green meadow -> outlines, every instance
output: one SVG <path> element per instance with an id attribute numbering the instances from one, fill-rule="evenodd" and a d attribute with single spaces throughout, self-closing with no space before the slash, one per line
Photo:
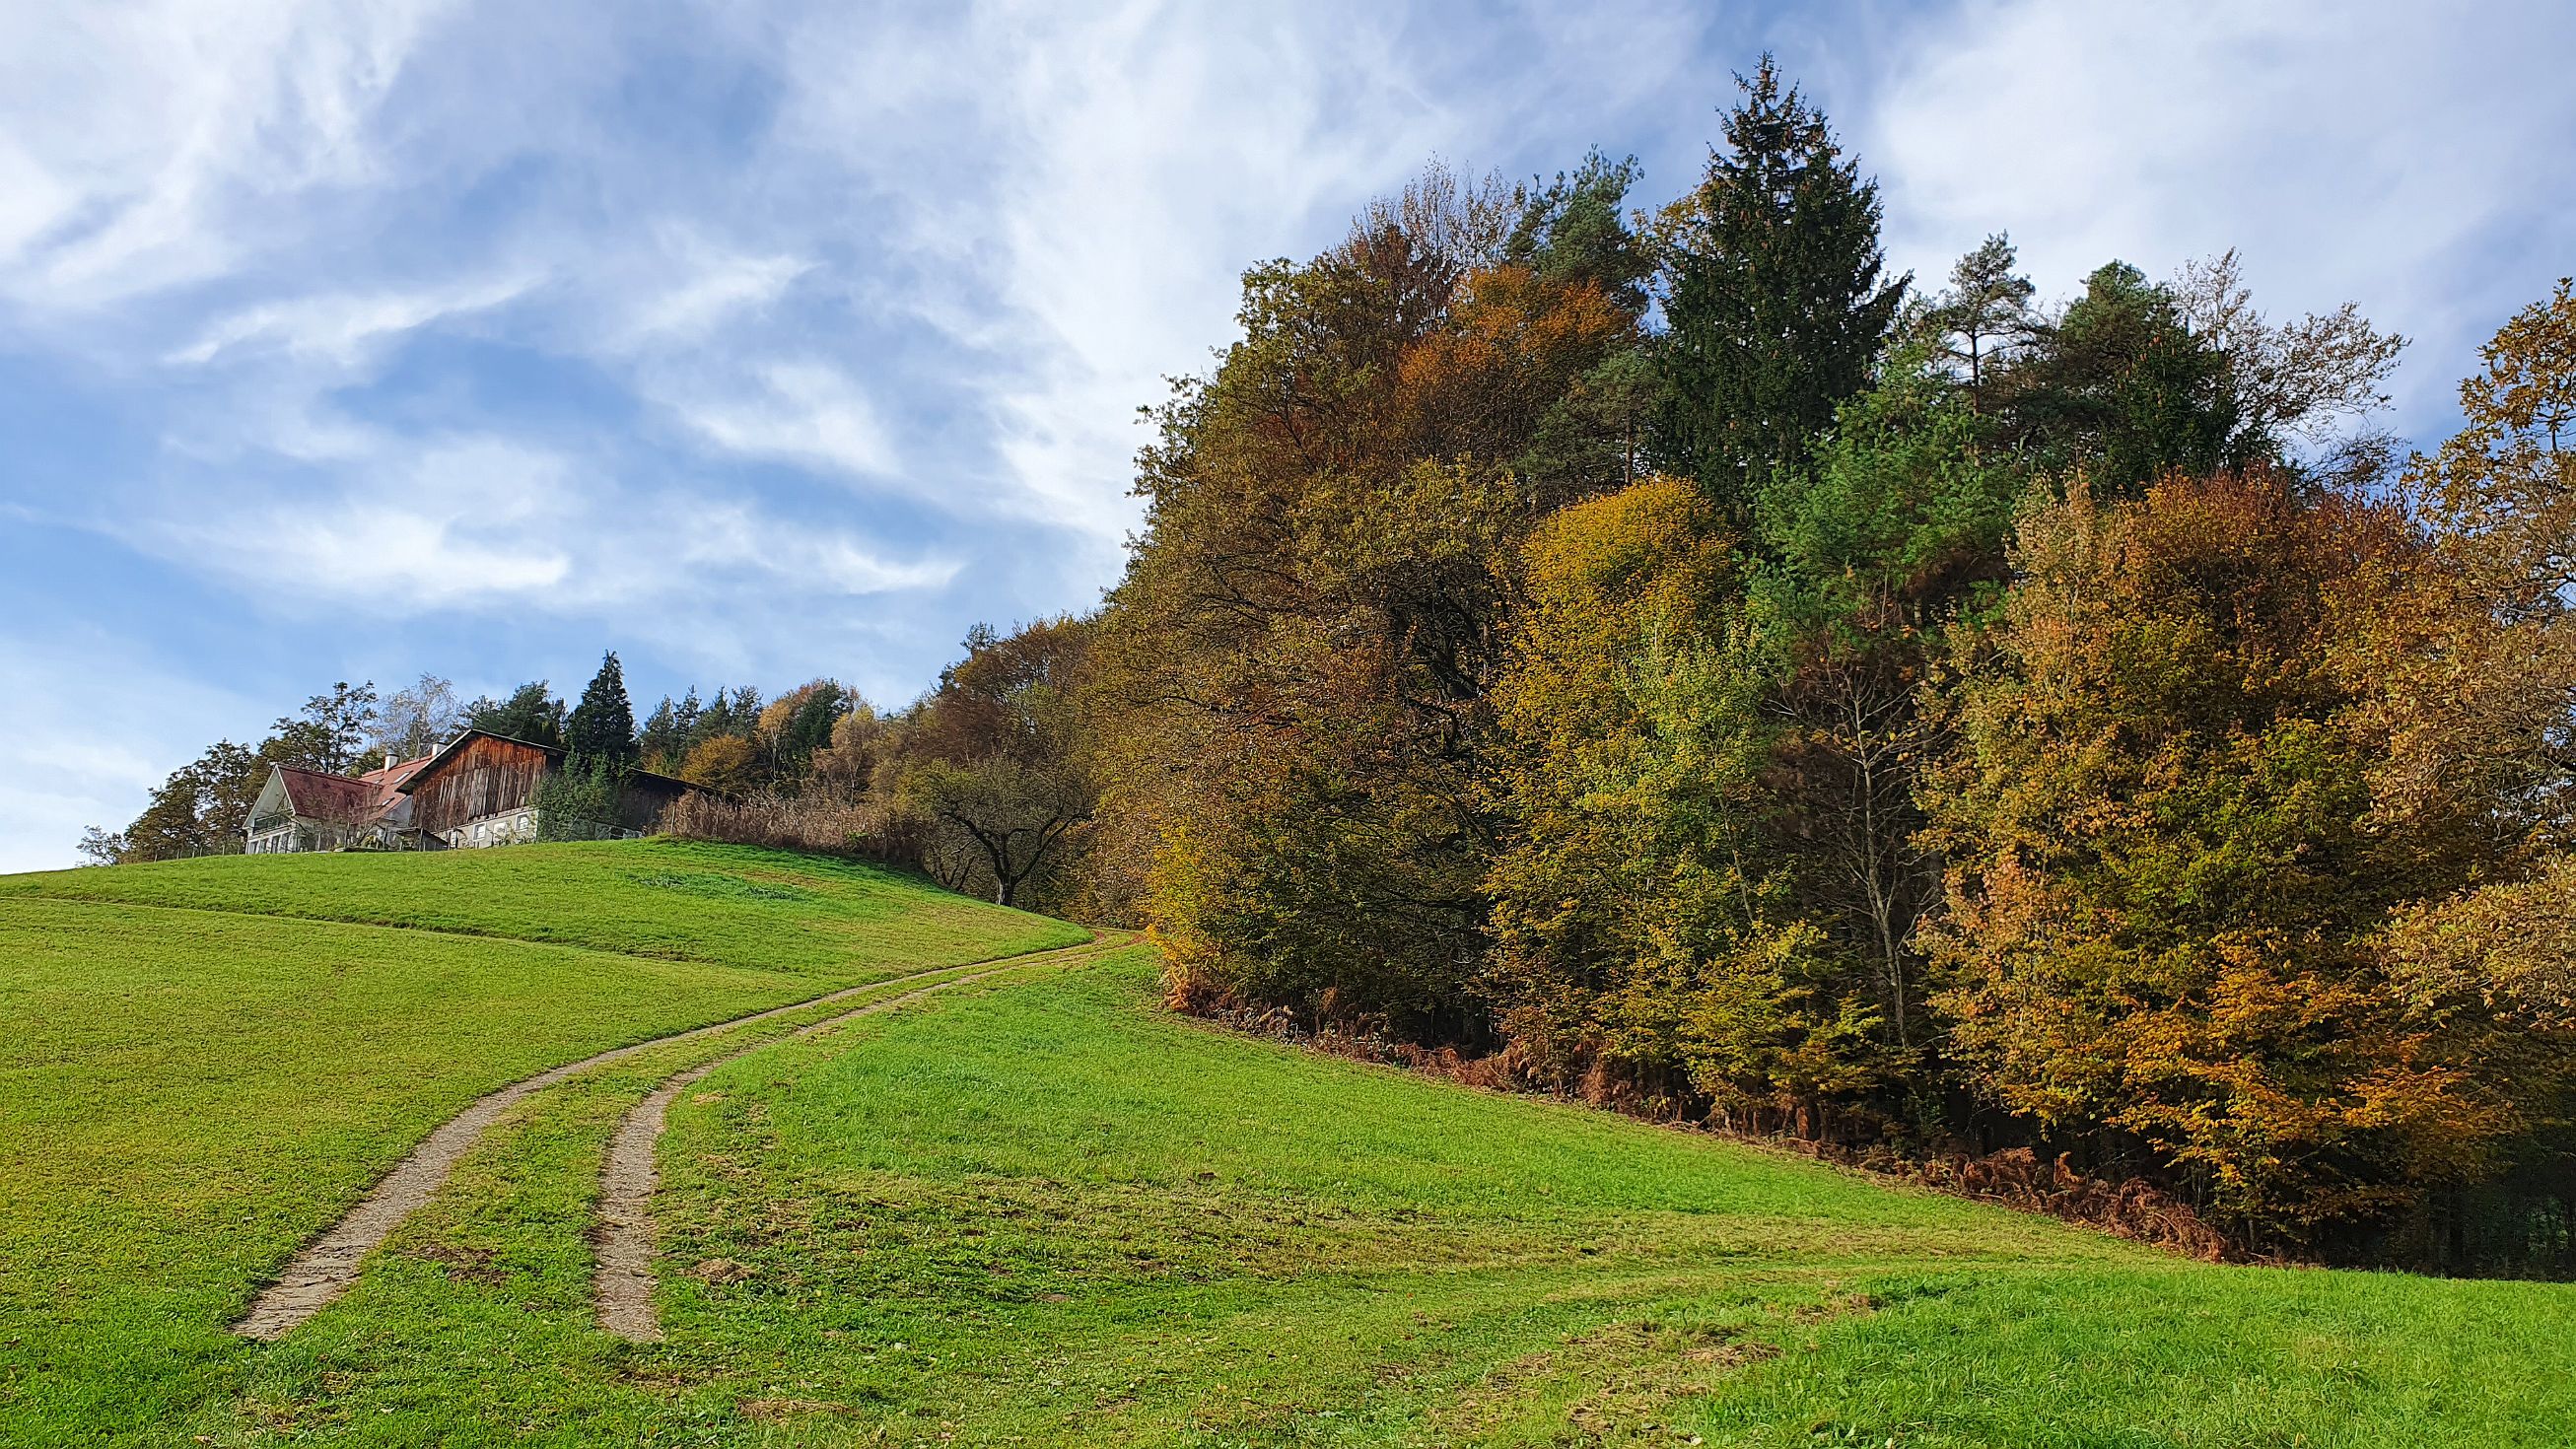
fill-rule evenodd
<path id="1" fill-rule="evenodd" d="M 1336 1445 L 1607 1444 L 2170 1446 L 2563 1445 L 2576 1441 L 2576 1287 L 2200 1266 L 2050 1221 L 1899 1188 L 1799 1159 L 1552 1103 L 1497 1096 L 1229 1035 L 1160 1010 L 1150 947 L 1043 958 L 809 1038 L 788 1033 L 847 1002 L 628 1057 L 521 1100 L 371 1261 L 350 1294 L 274 1344 L 225 1331 L 257 1288 L 438 1122 L 497 1086 L 599 1050 L 909 972 L 1032 953 L 1084 939 L 1074 927 L 947 896 L 902 876 L 764 852 L 643 842 L 434 854 L 216 860 L 0 880 L 0 1377 L 0 1444 Z M 665 1340 L 630 1344 L 594 1326 L 589 1235 L 602 1151 L 623 1112 L 672 1072 L 730 1056 L 677 1099 L 660 1150 L 658 1295 Z"/>

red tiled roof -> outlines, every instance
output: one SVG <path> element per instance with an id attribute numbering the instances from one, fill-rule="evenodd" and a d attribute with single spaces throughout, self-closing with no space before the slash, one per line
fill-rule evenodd
<path id="1" fill-rule="evenodd" d="M 293 814 L 339 823 L 360 824 L 377 816 L 376 787 L 360 780 L 281 764 L 277 769 Z"/>
<path id="2" fill-rule="evenodd" d="M 401 787 L 436 756 L 432 753 L 365 772 L 355 777 L 357 782 L 369 785 L 375 789 L 375 813 L 381 815 L 400 798 Z"/>
<path id="3" fill-rule="evenodd" d="M 366 772 L 354 777 L 284 765 L 277 767 L 292 811 L 298 815 L 345 824 L 365 824 L 381 819 L 400 797 L 400 786 L 429 761 L 429 755 Z"/>

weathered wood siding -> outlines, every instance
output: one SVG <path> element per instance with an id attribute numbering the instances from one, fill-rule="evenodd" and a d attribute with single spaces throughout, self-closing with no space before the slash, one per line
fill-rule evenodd
<path id="1" fill-rule="evenodd" d="M 444 762 L 413 780 L 410 792 L 414 802 L 412 824 L 434 838 L 475 819 L 529 806 L 541 781 L 552 768 L 548 752 L 534 745 L 488 737 L 477 737 Z"/>
<path id="2" fill-rule="evenodd" d="M 693 788 L 683 782 L 658 775 L 637 773 L 626 781 L 620 804 L 618 826 L 648 832 L 654 828 L 661 813 Z"/>

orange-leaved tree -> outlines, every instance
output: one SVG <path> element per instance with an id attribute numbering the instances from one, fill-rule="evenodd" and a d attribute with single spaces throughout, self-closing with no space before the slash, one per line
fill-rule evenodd
<path id="1" fill-rule="evenodd" d="M 1515 191 L 1434 173 L 1360 219 L 1345 242 L 1304 265 L 1271 264 L 1246 275 L 1242 338 L 1210 377 L 1181 384 L 1140 462 L 1148 525 L 1103 621 L 1118 812 L 1148 818 L 1161 845 L 1146 908 L 1166 947 L 1176 997 L 1199 1004 L 1233 1000 L 1395 1020 L 1407 1031 L 1437 1035 L 1472 1031 L 1469 985 L 1484 947 L 1483 869 L 1492 831 L 1477 788 L 1518 543 L 1537 514 L 1567 496 L 1621 481 L 1619 420 L 1585 384 L 1638 342 L 1638 296 L 1617 209 L 1630 169 L 1596 164 L 1558 187 Z"/>
<path id="2" fill-rule="evenodd" d="M 2137 500 L 2099 506 L 2083 489 L 2022 523 L 2014 556 L 2018 581 L 1997 622 L 1962 653 L 1955 722 L 1959 746 L 1928 794 L 1933 839 L 1949 861 L 1947 914 L 1933 935 L 1935 957 L 1956 982 L 1943 998 L 1953 1048 L 1982 1092 L 2109 1165 L 2154 1165 L 2177 1176 L 2244 1240 L 2290 1247 L 2412 1206 L 2428 1185 L 2477 1177 L 2523 1126 L 2512 1081 L 2488 1067 L 2496 1033 L 2485 1018 L 2412 1013 L 2376 946 L 2390 913 L 2473 875 L 2479 861 L 2440 820 L 2388 818 L 2374 808 L 2373 776 L 2388 750 L 2379 676 L 2343 645 L 2397 599 L 2423 544 L 2394 508 L 2314 492 L 2278 473 L 2168 478 Z"/>

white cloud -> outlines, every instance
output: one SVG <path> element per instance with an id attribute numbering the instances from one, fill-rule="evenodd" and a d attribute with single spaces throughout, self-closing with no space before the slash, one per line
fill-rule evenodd
<path id="1" fill-rule="evenodd" d="M 308 4 L 185 0 L 139 6 L 66 2 L 9 6 L 0 16 L 0 112 L 20 149 L 16 172 L 36 178 L 12 203 L 16 255 L 0 286 L 44 307 L 85 306 L 221 274 L 242 255 L 242 238 L 290 217 L 298 194 L 363 181 L 375 168 L 366 132 L 439 4 L 377 0 L 309 0 Z"/>
<path id="2" fill-rule="evenodd" d="M 496 307 L 525 294 L 538 280 L 530 275 L 469 280 L 424 290 L 314 294 L 244 308 L 220 318 L 194 342 L 166 355 L 166 362 L 201 366 L 221 355 L 269 347 L 353 368 L 386 343 L 430 324 Z"/>
<path id="3" fill-rule="evenodd" d="M 845 531 L 789 524 L 744 508 L 669 500 L 670 512 L 687 521 L 680 534 L 679 561 L 691 567 L 750 571 L 771 579 L 779 586 L 831 596 L 860 596 L 939 588 L 951 582 L 963 568 L 962 560 L 932 555 L 905 562 L 888 558 L 879 548 Z"/>
<path id="4" fill-rule="evenodd" d="M 385 453 L 359 486 L 338 487 L 210 516 L 167 515 L 120 526 L 127 540 L 160 556 L 218 572 L 268 607 L 290 615 L 347 610 L 378 616 L 402 616 L 478 602 L 535 599 L 566 583 L 574 565 L 566 549 L 545 540 L 562 532 L 577 504 L 565 487 L 569 467 L 561 457 L 509 443 L 473 438 L 436 444 L 399 466 Z"/>
<path id="5" fill-rule="evenodd" d="M 683 274 L 638 305 L 612 345 L 626 347 L 687 345 L 704 339 L 742 312 L 772 304 L 815 265 L 809 260 L 785 254 L 758 255 L 727 251 L 693 235 L 681 235 L 671 244 Z"/>
<path id="6" fill-rule="evenodd" d="M 1460 115 L 1423 92 L 1408 72 L 1396 13 L 1365 7 L 1322 7 L 1292 14 L 1131 4 L 1078 15 L 1052 7 L 990 3 L 966 8 L 945 28 L 824 11 L 786 30 L 778 54 L 792 85 L 781 132 L 892 193 L 923 173 L 942 178 L 935 193 L 904 196 L 894 244 L 922 260 L 944 290 L 901 304 L 996 363 L 975 385 L 1006 490 L 992 504 L 1083 531 L 1094 569 L 1114 567 L 1115 542 L 1135 520 L 1130 461 L 1139 440 L 1133 408 L 1161 396 L 1163 375 L 1195 369 L 1229 332 L 1243 266 L 1335 234 L 1352 207 L 1460 137 Z M 913 57 L 897 77 L 869 60 L 895 51 Z M 852 85 L 856 72 L 888 83 Z"/>
<path id="7" fill-rule="evenodd" d="M 758 368 L 750 386 L 730 389 L 722 396 L 668 400 L 690 427 L 722 448 L 752 456 L 800 463 L 865 478 L 894 474 L 901 465 L 868 395 L 847 375 L 831 364 L 810 360 L 774 362 Z"/>

